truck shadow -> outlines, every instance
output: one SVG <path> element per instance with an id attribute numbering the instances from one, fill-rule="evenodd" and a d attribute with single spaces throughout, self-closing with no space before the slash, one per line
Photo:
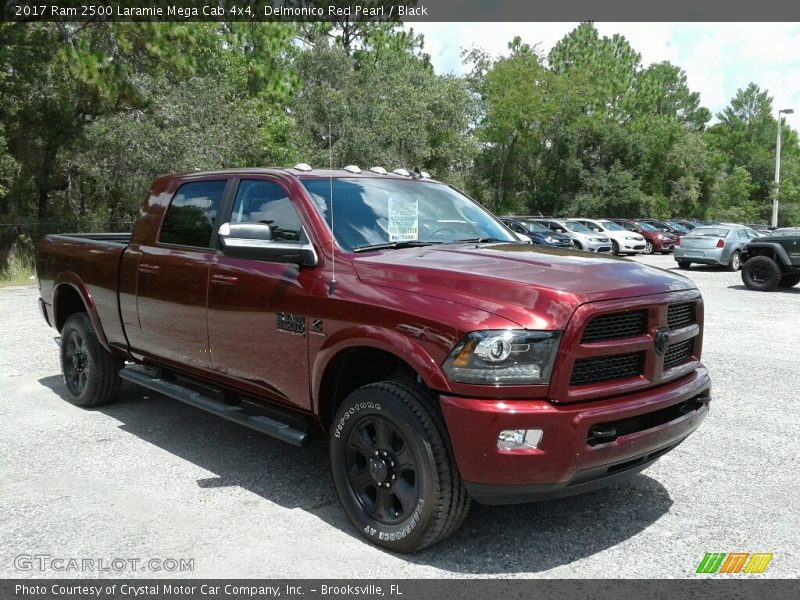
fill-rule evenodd
<path id="1" fill-rule="evenodd" d="M 792 287 L 790 288 L 777 288 L 768 293 L 800 294 L 800 287 Z M 745 285 L 741 284 L 739 285 L 734 285 L 728 286 L 728 289 L 743 290 L 756 294 L 760 293 L 750 290 Z"/>
<path id="2" fill-rule="evenodd" d="M 626 483 L 580 496 L 538 503 L 505 507 L 474 505 L 461 529 L 446 541 L 415 555 L 395 555 L 400 559 L 416 564 L 432 566 L 449 572 L 473 574 L 507 574 L 545 571 L 606 550 L 636 535 L 667 513 L 672 503 L 667 490 L 657 481 L 640 473 Z M 339 506 L 330 474 L 326 443 L 319 440 L 303 448 L 296 448 L 171 399 L 144 391 L 124 381 L 118 403 L 94 409 L 119 421 L 122 430 L 216 475 L 195 481 L 203 489 L 238 486 L 286 508 L 298 508 L 313 514 L 336 529 L 358 540 L 363 540 Z M 38 382 L 66 400 L 66 389 L 60 376 L 48 376 Z"/>

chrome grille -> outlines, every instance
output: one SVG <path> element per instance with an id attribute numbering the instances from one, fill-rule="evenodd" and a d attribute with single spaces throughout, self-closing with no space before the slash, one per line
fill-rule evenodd
<path id="1" fill-rule="evenodd" d="M 664 357 L 664 369 L 668 369 L 677 366 L 686 362 L 691 358 L 694 350 L 694 338 L 673 344 L 668 347 Z"/>
<path id="2" fill-rule="evenodd" d="M 643 372 L 645 353 L 640 351 L 630 353 L 579 359 L 575 361 L 570 382 L 570 386 L 586 385 L 621 379 L 625 379 L 640 376 Z"/>
<path id="3" fill-rule="evenodd" d="M 585 328 L 581 339 L 581 343 L 627 338 L 645 334 L 647 329 L 647 309 L 639 311 L 604 315 L 593 318 Z"/>

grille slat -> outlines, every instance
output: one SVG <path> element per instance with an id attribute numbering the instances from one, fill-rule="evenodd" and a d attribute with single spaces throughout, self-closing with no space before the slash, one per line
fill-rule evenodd
<path id="1" fill-rule="evenodd" d="M 686 362 L 691 358 L 694 350 L 694 338 L 670 345 L 664 355 L 664 369 L 668 369 L 677 366 Z"/>
<path id="2" fill-rule="evenodd" d="M 576 359 L 573 369 L 570 384 L 572 386 L 593 384 L 608 381 L 636 377 L 642 375 L 643 371 L 645 352 L 633 352 L 624 354 Z"/>
<path id="3" fill-rule="evenodd" d="M 667 316 L 667 324 L 670 329 L 675 329 L 687 325 L 696 323 L 696 302 L 687 302 L 683 303 L 669 305 Z"/>
<path id="4" fill-rule="evenodd" d="M 646 310 L 639 311 L 604 315 L 593 318 L 585 328 L 581 339 L 582 343 L 628 338 L 645 334 L 647 329 L 647 318 L 648 314 Z"/>

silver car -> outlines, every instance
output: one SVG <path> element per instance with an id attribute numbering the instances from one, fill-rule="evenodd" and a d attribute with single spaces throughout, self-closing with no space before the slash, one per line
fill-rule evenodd
<path id="1" fill-rule="evenodd" d="M 605 234 L 597 234 L 582 224 L 559 219 L 541 219 L 530 219 L 532 220 L 541 223 L 558 233 L 568 236 L 572 241 L 574 246 L 581 250 L 592 252 L 610 253 L 612 248 L 610 239 Z"/>
<path id="2" fill-rule="evenodd" d="M 758 232 L 750 228 L 738 225 L 699 226 L 675 242 L 674 257 L 681 269 L 688 269 L 694 263 L 700 264 L 724 266 L 733 271 L 739 270 L 741 266 L 741 251 L 746 244 L 759 236 Z"/>

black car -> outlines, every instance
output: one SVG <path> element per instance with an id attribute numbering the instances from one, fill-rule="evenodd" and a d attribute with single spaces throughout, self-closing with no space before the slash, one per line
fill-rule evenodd
<path id="1" fill-rule="evenodd" d="M 524 222 L 509 218 L 501 218 L 501 221 L 514 232 L 526 236 L 530 239 L 532 244 L 546 247 L 563 248 L 574 248 L 570 238 L 562 234 L 557 233 L 545 226 L 539 223 L 526 221 Z"/>

